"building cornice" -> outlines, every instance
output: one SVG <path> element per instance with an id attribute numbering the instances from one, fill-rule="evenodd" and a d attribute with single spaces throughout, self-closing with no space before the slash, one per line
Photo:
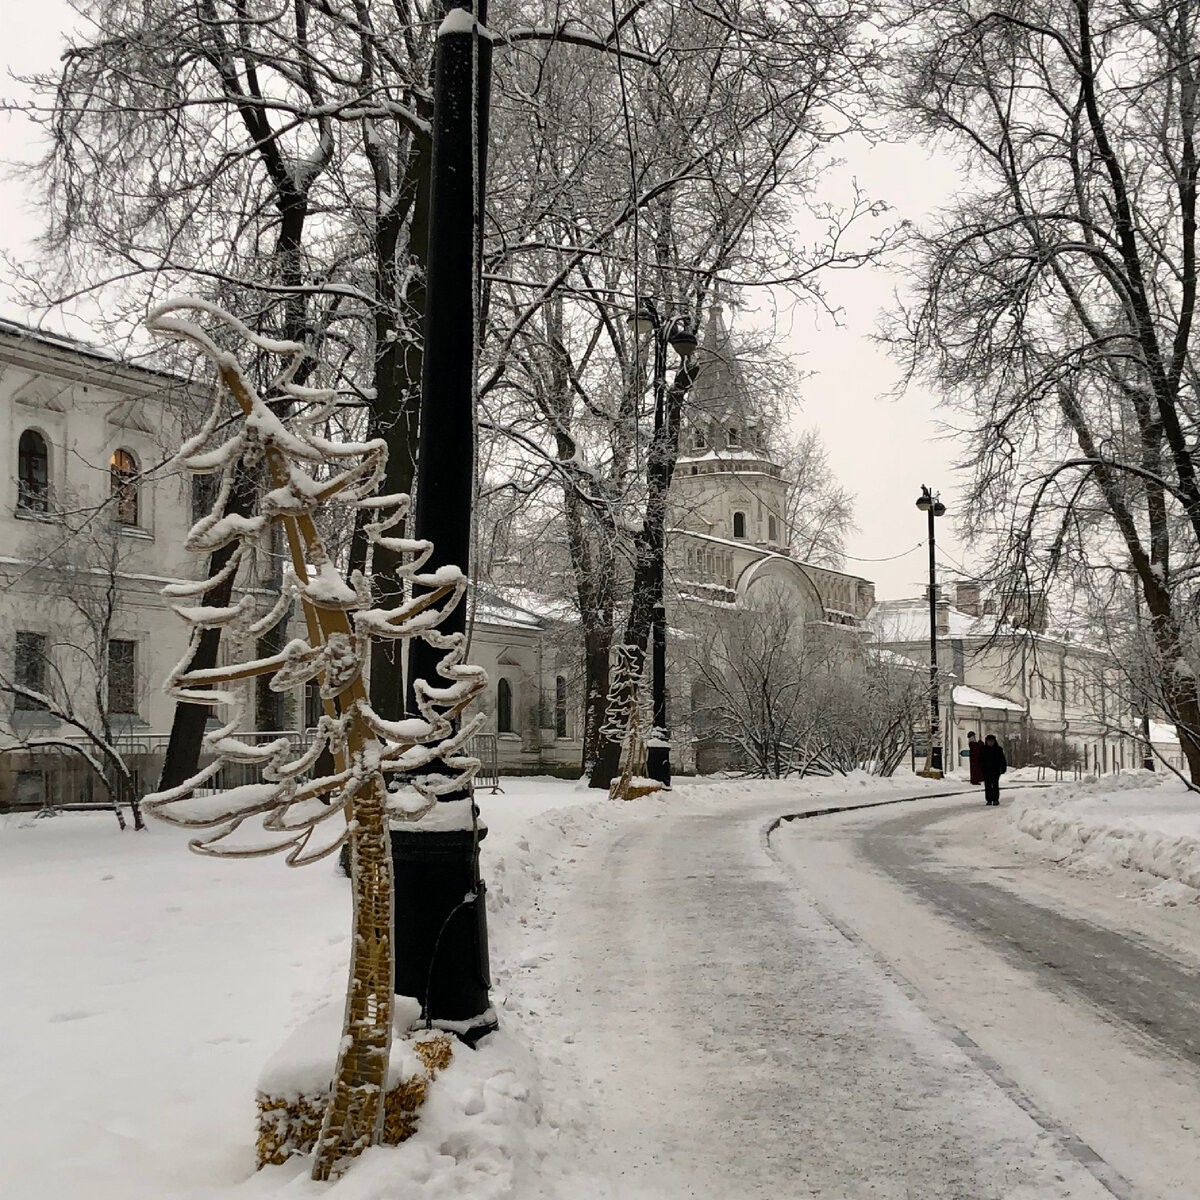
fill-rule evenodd
<path id="1" fill-rule="evenodd" d="M 204 385 L 166 372 L 122 361 L 95 348 L 42 334 L 35 330 L 0 318 L 0 361 L 39 374 L 48 374 L 74 382 L 107 387 L 142 397 L 161 395 L 164 390 L 179 391 L 205 390 Z"/>

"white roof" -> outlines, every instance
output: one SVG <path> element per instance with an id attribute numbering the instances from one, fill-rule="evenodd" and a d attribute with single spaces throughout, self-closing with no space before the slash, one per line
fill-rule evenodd
<path id="1" fill-rule="evenodd" d="M 952 694 L 955 705 L 963 707 L 1006 711 L 1025 712 L 1025 707 L 1002 697 L 995 696 L 980 690 L 964 685 L 958 685 L 953 688 Z"/>
<path id="2" fill-rule="evenodd" d="M 927 672 L 929 666 L 896 652 L 879 647 L 868 647 L 868 655 L 876 661 L 884 665 L 909 670 Z"/>
<path id="3" fill-rule="evenodd" d="M 950 605 L 942 608 L 949 631 L 939 631 L 938 638 L 985 639 L 998 635 L 1009 638 L 1029 638 L 1041 643 L 1050 644 L 1089 654 L 1104 654 L 1103 650 L 1084 641 L 1047 633 L 1040 633 L 1030 628 L 1002 623 L 995 615 L 975 617 Z M 926 643 L 929 639 L 929 605 L 927 597 L 878 601 L 866 620 L 875 631 L 877 640 L 882 643 Z"/>
<path id="4" fill-rule="evenodd" d="M 885 643 L 927 642 L 929 638 L 929 606 L 927 598 L 884 601 L 877 603 L 868 617 L 868 623 L 876 630 L 879 641 Z M 996 630 L 997 622 L 993 616 L 977 618 L 951 606 L 946 611 L 949 627 L 948 633 L 939 633 L 939 637 L 963 638 L 970 637 L 987 637 Z"/>
<path id="5" fill-rule="evenodd" d="M 747 448 L 728 448 L 726 449 L 710 449 L 701 452 L 681 453 L 677 457 L 677 463 L 693 464 L 703 462 L 727 462 L 731 463 L 758 462 L 776 466 L 770 455 L 765 449 Z"/>
<path id="6" fill-rule="evenodd" d="M 546 595 L 529 589 L 508 585 L 500 585 L 492 584 L 487 589 L 493 598 L 540 619 L 549 620 L 571 620 L 576 616 L 576 610 L 571 601 L 565 598 Z"/>
<path id="7" fill-rule="evenodd" d="M 1162 743 L 1178 745 L 1179 739 L 1175 726 L 1167 722 L 1152 720 L 1148 723 L 1150 727 L 1150 739 L 1152 743 Z"/>

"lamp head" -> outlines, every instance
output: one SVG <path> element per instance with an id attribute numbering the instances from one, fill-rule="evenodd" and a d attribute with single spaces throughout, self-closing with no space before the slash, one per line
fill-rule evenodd
<path id="1" fill-rule="evenodd" d="M 643 298 L 639 303 L 636 312 L 628 318 L 630 324 L 637 336 L 642 336 L 654 332 L 658 324 L 656 307 L 651 299 Z"/>
<path id="2" fill-rule="evenodd" d="M 933 500 L 930 492 L 927 487 L 923 487 L 921 494 L 916 501 L 916 507 L 923 512 L 928 512 L 933 505 Z"/>
<path id="3" fill-rule="evenodd" d="M 939 499 L 933 503 L 933 514 L 935 518 L 940 518 L 947 512 L 946 507 Z"/>
<path id="4" fill-rule="evenodd" d="M 676 324 L 669 338 L 669 343 L 681 359 L 688 359 L 695 351 L 698 344 L 697 337 L 686 321 L 681 319 Z"/>

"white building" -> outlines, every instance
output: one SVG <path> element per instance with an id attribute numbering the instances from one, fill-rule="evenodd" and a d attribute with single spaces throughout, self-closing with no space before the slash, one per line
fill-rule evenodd
<path id="1" fill-rule="evenodd" d="M 945 769 L 952 770 L 966 752 L 968 731 L 982 737 L 991 732 L 1012 752 L 1036 742 L 1041 747 L 1060 740 L 1071 749 L 1079 767 L 1087 773 L 1106 773 L 1142 765 L 1143 746 L 1137 736 L 1138 722 L 1125 692 L 1118 666 L 1105 651 L 1037 629 L 1000 624 L 993 613 L 985 611 L 977 584 L 958 583 L 954 603 L 942 598 L 937 605 L 936 627 Z M 930 625 L 928 597 L 879 602 L 870 614 L 874 643 L 928 665 L 930 658 Z"/>
<path id="2" fill-rule="evenodd" d="M 698 352 L 704 356 L 691 395 L 671 492 L 671 524 L 668 541 L 668 572 L 679 595 L 735 601 L 766 585 L 784 589 L 803 610 L 806 622 L 860 628 L 874 603 L 874 584 L 866 579 L 792 558 L 787 516 L 788 483 L 780 463 L 772 455 L 768 428 L 741 374 L 719 306 L 711 309 Z"/>
<path id="3" fill-rule="evenodd" d="M 144 792 L 155 785 L 175 709 L 161 687 L 187 646 L 188 630 L 159 592 L 166 583 L 198 577 L 208 563 L 183 549 L 187 532 L 211 499 L 205 480 L 180 473 L 169 461 L 185 429 L 190 428 L 208 399 L 177 378 L 117 361 L 83 344 L 0 320 L 0 748 L 0 807 L 102 802 L 106 794 L 86 760 L 67 746 L 16 750 L 31 741 L 85 744 L 83 729 L 56 718 L 19 688 L 50 694 L 86 728 L 107 735 L 126 755 Z M 477 603 L 472 626 L 472 657 L 487 668 L 492 683 L 486 698 L 500 771 L 575 771 L 580 758 L 578 666 L 553 649 L 556 615 L 522 597 L 489 596 Z M 320 708 L 312 687 L 281 696 L 245 685 L 243 719 L 247 729 L 304 733 Z M 243 584 L 268 598 L 278 579 L 278 557 L 263 547 Z"/>
<path id="4" fill-rule="evenodd" d="M 172 704 L 161 694 L 161 682 L 187 645 L 187 631 L 159 595 L 160 587 L 197 569 L 182 548 L 191 513 L 192 482 L 166 463 L 195 400 L 187 385 L 163 374 L 124 364 L 68 339 L 50 337 L 0 321 L 0 484 L 0 681 L 55 695 L 89 728 L 99 729 L 102 710 L 113 737 L 128 742 L 169 727 Z M 58 799 L 89 800 L 95 782 L 85 762 L 68 751 L 45 752 L 40 755 L 0 753 L 0 804 L 41 802 L 51 776 L 59 776 Z M 78 737 L 81 730 L 52 718 L 38 703 L 10 690 L 0 694 L 0 746 L 31 738 Z"/>
<path id="5" fill-rule="evenodd" d="M 689 608 L 703 605 L 722 620 L 737 621 L 739 607 L 761 598 L 780 599 L 800 617 L 794 627 L 802 639 L 817 634 L 860 647 L 866 634 L 865 621 L 875 602 L 874 584 L 866 579 L 792 557 L 787 503 L 789 482 L 771 447 L 771 433 L 741 372 L 719 308 L 711 310 L 697 353 L 703 355 L 691 395 L 672 486 L 667 548 L 668 610 L 676 634 L 688 637 Z M 707 771 L 730 765 L 728 748 L 717 740 L 699 739 L 689 748 L 677 732 L 675 763 Z M 684 704 L 701 699 L 678 652 L 668 674 L 673 682 L 670 721 L 677 730 L 686 726 Z"/>

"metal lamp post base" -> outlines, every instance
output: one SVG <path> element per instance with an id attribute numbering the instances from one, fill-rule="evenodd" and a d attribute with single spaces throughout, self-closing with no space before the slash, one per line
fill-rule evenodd
<path id="1" fill-rule="evenodd" d="M 479 876 L 477 839 L 470 830 L 430 831 L 395 829 L 390 831 L 395 879 L 395 992 L 419 1000 L 424 1016 L 472 1045 L 498 1026 L 489 998 L 490 975 L 487 942 L 485 887 Z M 478 841 L 486 835 L 486 829 L 479 830 Z"/>

